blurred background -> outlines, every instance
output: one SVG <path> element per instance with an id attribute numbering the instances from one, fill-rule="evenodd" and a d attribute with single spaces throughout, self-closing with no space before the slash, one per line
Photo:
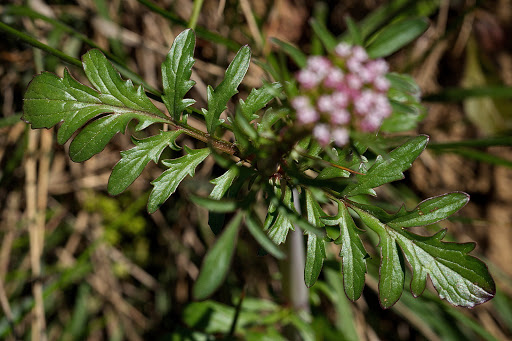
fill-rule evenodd
<path id="1" fill-rule="evenodd" d="M 268 76 L 259 65 L 276 52 L 268 38 L 276 37 L 309 52 L 314 41 L 309 19 L 318 18 L 336 37 L 346 31 L 345 15 L 360 23 L 379 12 L 387 22 L 405 16 L 428 16 L 431 26 L 421 37 L 388 59 L 393 71 L 411 74 L 420 86 L 428 112 L 415 132 L 431 136 L 431 143 L 402 181 L 380 189 L 379 197 L 395 210 L 404 200 L 409 210 L 428 197 L 452 191 L 463 191 L 471 194 L 471 202 L 455 217 L 435 227 L 415 231 L 430 234 L 442 227 L 448 228 L 450 241 L 477 241 L 477 249 L 471 254 L 486 261 L 498 287 L 495 299 L 471 310 L 451 307 L 430 291 L 415 300 L 406 289 L 400 301 L 390 310 L 381 310 L 377 297 L 378 256 L 371 261 L 363 298 L 351 304 L 342 291 L 336 249 L 332 252 L 320 280 L 311 290 L 312 319 L 306 323 L 292 312 L 283 294 L 281 264 L 269 255 L 260 255 L 258 246 L 246 232 L 241 235 L 231 272 L 222 288 L 207 302 L 192 302 L 191 289 L 205 253 L 216 239 L 208 225 L 208 212 L 187 200 L 190 192 L 207 195 L 212 186 L 208 180 L 222 174 L 211 159 L 198 168 L 194 181 L 189 180 L 152 216 L 145 211 L 151 182 L 162 170 L 152 162 L 137 181 L 118 197 L 110 197 L 106 191 L 110 171 L 120 157 L 119 151 L 133 147 L 129 135 L 117 135 L 102 153 L 81 164 L 73 163 L 67 154 L 68 145 L 57 145 L 54 130 L 32 130 L 20 120 L 24 90 L 34 75 L 44 70 L 61 75 L 66 66 L 79 81 L 87 83 L 81 69 L 37 48 L 2 28 L 0 48 L 0 339 L 65 340 L 218 340 L 230 330 L 238 301 L 245 295 L 234 334 L 237 339 L 278 340 L 289 325 L 295 327 L 304 340 L 506 340 L 512 338 L 512 143 L 512 41 L 512 0 L 327 1 L 297 0 L 138 0 L 2 1 L 0 22 L 76 59 L 95 46 L 109 52 L 109 58 L 140 76 L 150 87 L 161 89 L 160 66 L 176 35 L 197 19 L 196 61 L 192 78 L 198 83 L 189 94 L 203 108 L 206 102 L 206 84 L 218 85 L 231 58 L 241 45 L 249 44 L 253 52 L 253 62 L 239 92 L 241 98 Z M 193 146 L 195 142 L 183 136 L 178 143 Z M 35 327 L 45 331 L 42 335 L 31 332 Z"/>

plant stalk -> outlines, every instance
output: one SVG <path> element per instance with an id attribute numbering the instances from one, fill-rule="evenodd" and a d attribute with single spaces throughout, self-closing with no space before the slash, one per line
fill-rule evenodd
<path id="1" fill-rule="evenodd" d="M 309 297 L 309 291 L 305 284 L 304 272 L 305 262 L 304 237 L 302 229 L 295 224 L 295 230 L 290 232 L 288 236 L 288 241 L 286 247 L 287 258 L 282 262 L 283 284 L 283 290 L 290 305 L 293 312 L 302 318 L 310 314 Z M 287 339 L 294 341 L 302 341 L 302 337 L 297 329 L 289 326 L 285 331 Z M 300 204 L 300 197 L 296 187 L 292 191 L 294 206 L 299 215 L 301 211 Z"/>

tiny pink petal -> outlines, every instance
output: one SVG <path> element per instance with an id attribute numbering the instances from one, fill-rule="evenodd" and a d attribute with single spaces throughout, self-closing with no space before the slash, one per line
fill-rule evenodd
<path id="1" fill-rule="evenodd" d="M 331 139 L 329 128 L 324 124 L 319 124 L 314 127 L 313 131 L 313 135 L 316 139 L 322 146 L 326 146 L 330 141 L 330 137 Z"/>
<path id="2" fill-rule="evenodd" d="M 352 50 L 352 57 L 356 59 L 361 62 L 363 62 L 367 60 L 368 58 L 368 56 L 364 48 L 360 46 L 354 46 Z"/>
<path id="3" fill-rule="evenodd" d="M 349 141 L 349 133 L 347 129 L 345 128 L 336 128 L 332 133 L 332 137 L 334 141 L 335 144 L 340 147 L 345 146 Z"/>
<path id="4" fill-rule="evenodd" d="M 316 110 L 310 107 L 311 108 L 305 108 L 297 111 L 297 119 L 299 123 L 304 124 L 308 124 L 316 122 L 319 118 L 319 114 L 316 111 Z"/>
<path id="5" fill-rule="evenodd" d="M 373 86 L 374 85 L 376 89 L 382 92 L 386 92 L 388 91 L 390 87 L 390 83 L 388 79 L 382 76 L 378 76 L 373 82 Z"/>
<path id="6" fill-rule="evenodd" d="M 343 43 L 339 43 L 335 48 L 335 52 L 339 57 L 343 57 L 343 58 L 347 57 L 351 54 L 352 50 L 352 49 L 351 45 L 341 42 Z"/>
<path id="7" fill-rule="evenodd" d="M 331 114 L 330 122 L 335 125 L 343 125 L 349 123 L 351 117 L 349 112 L 345 109 L 337 109 L 339 110 L 332 111 Z"/>

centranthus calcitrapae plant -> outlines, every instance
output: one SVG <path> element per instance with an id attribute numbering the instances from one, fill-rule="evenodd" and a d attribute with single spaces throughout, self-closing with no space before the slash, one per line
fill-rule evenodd
<path id="1" fill-rule="evenodd" d="M 225 121 L 220 118 L 244 77 L 250 65 L 250 49 L 246 45 L 240 49 L 228 67 L 220 85 L 207 89 L 207 107 L 200 110 L 192 106 L 196 101 L 185 96 L 195 84 L 190 78 L 194 60 L 195 34 L 187 29 L 176 38 L 162 66 L 163 93 L 159 95 L 167 110 L 163 112 L 148 98 L 143 88 L 123 79 L 99 49 L 93 49 L 82 56 L 83 68 L 91 86 L 79 83 L 65 70 L 63 78 L 45 71 L 33 79 L 25 93 L 23 118 L 34 128 L 50 128 L 60 123 L 58 142 L 62 144 L 72 138 L 69 150 L 72 161 L 83 162 L 101 151 L 115 134 L 125 132 L 129 122 L 136 120 L 135 130 L 139 137 L 146 132 L 147 138 L 133 138 L 133 148 L 123 152 L 109 179 L 108 192 L 114 196 L 129 187 L 150 161 L 161 164 L 163 171 L 152 183 L 147 209 L 152 214 L 172 195 L 187 176 L 193 176 L 197 167 L 210 156 L 225 170 L 224 174 L 210 181 L 213 185 L 209 197 L 194 196 L 190 200 L 207 208 L 212 215 L 231 217 L 224 227 L 222 219 L 210 219 L 210 226 L 220 236 L 205 257 L 193 290 L 196 299 L 206 299 L 219 288 L 230 268 L 240 230 L 244 227 L 267 252 L 281 259 L 284 255 L 279 245 L 285 243 L 290 230 L 300 229 L 307 236 L 306 259 L 304 274 L 306 286 L 313 286 L 321 274 L 323 264 L 328 254 L 325 244 L 334 243 L 340 251 L 342 277 L 346 296 L 354 301 L 360 297 L 364 286 L 368 255 L 361 238 L 365 230 L 379 236 L 380 260 L 379 297 L 382 307 L 388 308 L 398 301 L 405 286 L 405 259 L 413 269 L 410 289 L 415 296 L 422 295 L 429 276 L 439 296 L 454 305 L 470 307 L 486 302 L 495 295 L 495 285 L 484 263 L 469 254 L 475 244 L 442 242 L 446 229 L 427 237 L 411 233 L 408 228 L 434 224 L 454 214 L 469 201 L 468 195 L 461 192 L 450 193 L 425 200 L 409 210 L 403 206 L 395 212 L 388 212 L 379 205 L 376 188 L 400 179 L 428 144 L 427 135 L 388 137 L 378 132 L 404 131 L 413 127 L 422 114 L 418 87 L 409 76 L 390 72 L 376 41 L 367 49 L 346 43 L 326 44 L 326 55 L 308 57 L 286 45 L 300 69 L 289 77 L 265 83 L 239 102 Z M 196 149 L 179 145 L 182 134 L 197 139 Z M 188 122 L 189 115 L 204 119 L 204 130 L 193 128 Z M 152 136 L 147 128 L 153 125 L 160 125 L 160 132 Z M 176 157 L 162 160 L 163 151 L 170 148 L 166 154 Z"/>

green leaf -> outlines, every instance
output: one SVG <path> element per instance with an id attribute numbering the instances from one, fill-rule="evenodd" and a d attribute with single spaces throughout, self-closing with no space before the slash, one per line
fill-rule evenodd
<path id="1" fill-rule="evenodd" d="M 218 200 L 222 198 L 226 193 L 233 182 L 238 176 L 240 172 L 240 168 L 236 165 L 232 165 L 224 174 L 217 178 L 210 180 L 211 183 L 215 184 L 215 186 L 210 194 L 210 198 Z"/>
<path id="2" fill-rule="evenodd" d="M 282 86 L 280 83 L 276 82 L 274 83 L 265 83 L 262 87 L 253 89 L 245 101 L 240 100 L 240 110 L 248 122 L 250 122 L 260 117 L 256 112 L 266 106 L 268 102 L 275 98 L 279 96 Z"/>
<path id="3" fill-rule="evenodd" d="M 421 95 L 421 90 L 412 77 L 404 74 L 388 73 L 386 77 L 391 82 L 391 87 L 388 93 L 392 108 L 392 115 L 385 119 L 380 129 L 385 132 L 400 132 L 414 129 L 416 127 L 420 120 L 424 118 L 427 109 L 420 103 Z"/>
<path id="4" fill-rule="evenodd" d="M 367 48 L 368 55 L 372 58 L 377 58 L 389 56 L 418 37 L 425 32 L 429 25 L 427 19 L 423 18 L 414 18 L 412 19 L 408 19 L 393 23 L 387 26 L 377 33 L 375 37 Z"/>
<path id="5" fill-rule="evenodd" d="M 257 148 L 258 142 L 258 135 L 256 130 L 254 126 L 248 121 L 244 115 L 240 114 L 238 110 L 234 118 L 227 118 L 231 124 L 232 131 L 235 137 L 236 144 L 240 152 L 244 155 L 246 155 L 248 150 L 253 148 Z"/>
<path id="6" fill-rule="evenodd" d="M 148 201 L 148 212 L 153 213 L 174 193 L 181 182 L 187 175 L 193 176 L 195 172 L 195 168 L 210 154 L 209 148 L 193 150 L 185 146 L 185 150 L 187 154 L 177 159 L 161 161 L 165 166 L 170 168 L 165 171 L 156 179 L 151 183 L 154 187 L 150 194 Z"/>
<path id="7" fill-rule="evenodd" d="M 203 109 L 203 113 L 205 117 L 208 132 L 213 135 L 217 126 L 222 122 L 219 119 L 220 115 L 227 107 L 228 100 L 238 92 L 237 88 L 242 81 L 248 69 L 250 62 L 250 56 L 251 54 L 249 46 L 243 46 L 238 52 L 226 71 L 224 79 L 215 90 L 210 86 L 208 86 L 208 110 Z"/>
<path id="8" fill-rule="evenodd" d="M 245 221 L 247 228 L 256 241 L 269 253 L 278 259 L 284 259 L 286 256 L 272 240 L 264 233 L 261 225 L 252 214 L 248 213 L 245 218 Z"/>
<path id="9" fill-rule="evenodd" d="M 196 196 L 191 196 L 191 201 L 197 204 L 206 208 L 209 212 L 226 213 L 234 211 L 241 206 L 241 203 L 235 200 L 231 199 L 215 199 Z"/>
<path id="10" fill-rule="evenodd" d="M 108 184 L 108 192 L 112 195 L 117 195 L 121 193 L 134 182 L 137 177 L 141 174 L 143 170 L 150 161 L 158 163 L 162 152 L 167 146 L 175 150 L 179 150 L 179 148 L 175 143 L 176 138 L 181 134 L 181 131 L 161 131 L 158 135 L 152 136 L 148 138 L 139 140 L 133 138 L 132 140 L 136 147 L 121 152 L 121 159 L 114 167 L 110 176 Z"/>
<path id="11" fill-rule="evenodd" d="M 408 131 L 415 129 L 420 121 L 425 117 L 426 112 L 426 108 L 418 102 L 400 103 L 394 100 L 390 100 L 392 110 L 392 114 L 384 120 L 380 128 L 382 132 L 392 133 Z"/>
<path id="12" fill-rule="evenodd" d="M 365 224 L 379 235 L 382 252 L 382 259 L 380 273 L 380 281 L 385 284 L 379 284 L 379 293 L 381 304 L 387 308 L 394 304 L 398 298 L 398 290 L 403 286 L 402 275 L 399 270 L 400 262 L 396 245 L 398 244 L 405 255 L 413 270 L 413 278 L 411 282 L 411 291 L 415 297 L 421 295 L 425 288 L 428 274 L 441 299 L 445 299 L 453 305 L 472 308 L 491 299 L 495 293 L 495 284 L 485 264 L 478 259 L 467 254 L 475 248 L 475 243 L 449 243 L 441 241 L 446 233 L 445 229 L 432 236 L 426 237 L 415 235 L 400 227 L 395 227 L 381 223 L 378 219 L 361 209 L 352 206 Z"/>
<path id="13" fill-rule="evenodd" d="M 231 260 L 234 253 L 238 233 L 242 219 L 242 214 L 240 211 L 230 222 L 213 246 L 208 252 L 204 260 L 198 277 L 193 288 L 193 295 L 196 300 L 204 300 L 215 292 L 222 283 L 230 267 Z"/>
<path id="14" fill-rule="evenodd" d="M 391 88 L 396 90 L 397 93 L 408 94 L 419 100 L 421 96 L 421 89 L 415 81 L 413 77 L 407 74 L 402 74 L 391 72 L 386 75 L 386 77 L 390 82 Z"/>
<path id="15" fill-rule="evenodd" d="M 342 247 L 340 254 L 342 258 L 342 268 L 344 289 L 347 296 L 351 301 L 356 301 L 361 295 L 365 284 L 366 262 L 367 253 L 358 234 L 358 230 L 345 205 L 341 202 L 337 201 L 338 207 L 338 214 L 333 217 L 326 217 L 322 218 L 323 223 L 330 226 L 339 226 L 340 232 L 340 237 L 335 241 L 336 245 L 341 243 Z"/>
<path id="16" fill-rule="evenodd" d="M 462 192 L 454 192 L 431 198 L 422 202 L 414 209 L 412 211 L 398 212 L 397 217 L 387 222 L 388 225 L 395 228 L 405 228 L 417 226 L 422 226 L 432 224 L 445 219 L 459 210 L 466 205 L 469 200 L 469 195 Z"/>
<path id="17" fill-rule="evenodd" d="M 317 280 L 323 266 L 323 262 L 326 257 L 325 250 L 325 244 L 323 239 L 312 233 L 306 232 L 308 236 L 306 253 L 305 274 L 305 283 L 307 287 L 311 287 Z M 307 218 L 310 224 L 317 227 L 323 227 L 324 225 L 322 219 L 325 215 L 320 205 L 316 200 L 311 192 L 307 189 L 306 194 L 306 204 Z"/>
<path id="18" fill-rule="evenodd" d="M 176 121 L 180 120 L 182 112 L 189 106 L 196 102 L 192 99 L 182 99 L 193 86 L 196 83 L 190 79 L 192 71 L 192 67 L 195 61 L 193 57 L 195 44 L 194 30 L 188 29 L 179 34 L 174 41 L 170 50 L 165 60 L 162 64 L 162 71 L 163 93 L 162 98 L 172 118 Z"/>
<path id="19" fill-rule="evenodd" d="M 282 191 L 279 187 L 274 187 L 275 195 L 274 200 L 271 200 L 268 210 L 267 216 L 264 225 L 264 229 L 275 244 L 279 245 L 285 241 L 289 230 L 295 230 L 292 221 L 283 209 L 280 209 L 281 206 L 279 202 L 279 198 L 282 197 L 282 204 L 294 212 L 295 210 L 292 201 L 292 191 L 288 186 L 284 186 L 284 195 L 282 195 Z"/>
<path id="20" fill-rule="evenodd" d="M 351 39 L 350 40 L 352 45 L 356 45 L 363 46 L 363 42 L 364 44 L 362 33 L 357 24 L 350 16 L 346 16 L 344 19 L 348 29 L 349 33 Z"/>
<path id="21" fill-rule="evenodd" d="M 169 122 L 168 118 L 156 108 L 146 95 L 142 86 L 135 88 L 130 80 L 123 81 L 117 71 L 99 50 L 94 49 L 83 55 L 83 65 L 86 76 L 96 89 L 86 86 L 73 79 L 66 68 L 62 79 L 54 74 L 46 72 L 36 76 L 30 83 L 25 94 L 23 109 L 24 113 L 22 118 L 31 124 L 32 128 L 51 128 L 62 121 L 57 137 L 58 143 L 63 144 L 82 126 L 98 115 L 106 113 L 110 115 L 109 119 L 103 118 L 86 131 L 73 146 L 73 157 L 81 161 L 93 155 L 85 150 L 91 148 L 96 152 L 101 151 L 107 142 L 104 136 L 98 135 L 112 136 L 119 132 L 124 132 L 126 125 L 131 119 L 136 118 L 139 122 L 135 130 L 141 130 L 154 123 L 158 122 L 165 123 Z"/>
<path id="22" fill-rule="evenodd" d="M 332 35 L 325 25 L 321 22 L 313 18 L 309 22 L 315 34 L 322 42 L 325 47 L 328 51 L 332 51 L 336 47 L 337 43 L 336 37 Z"/>
<path id="23" fill-rule="evenodd" d="M 271 38 L 271 42 L 275 44 L 276 45 L 289 56 L 291 57 L 291 58 L 299 68 L 304 68 L 306 67 L 307 57 L 301 50 L 289 43 L 280 40 L 276 38 Z"/>
<path id="24" fill-rule="evenodd" d="M 375 162 L 365 175 L 356 175 L 357 182 L 348 185 L 342 193 L 345 196 L 352 196 L 360 194 L 373 194 L 373 188 L 394 181 L 399 180 L 404 178 L 403 172 L 411 167 L 412 163 L 421 153 L 425 148 L 428 142 L 428 136 L 422 135 L 409 140 L 401 146 L 390 152 L 387 156 L 383 157 L 379 155 Z"/>
<path id="25" fill-rule="evenodd" d="M 399 299 L 402 294 L 404 287 L 405 276 L 404 269 L 401 264 L 398 246 L 395 240 L 387 235 L 385 237 L 381 237 L 380 245 L 381 249 L 381 263 L 379 271 L 380 275 L 378 287 L 379 293 L 379 300 L 382 307 L 386 309 L 395 304 Z"/>

